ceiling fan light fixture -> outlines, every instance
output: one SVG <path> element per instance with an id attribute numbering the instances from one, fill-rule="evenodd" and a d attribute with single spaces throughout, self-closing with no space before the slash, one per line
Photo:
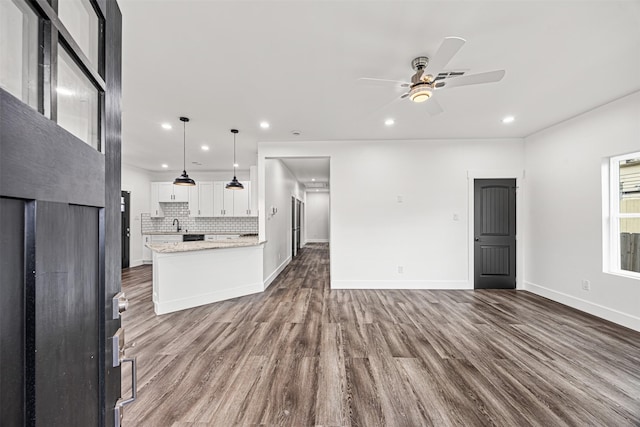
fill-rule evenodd
<path id="1" fill-rule="evenodd" d="M 431 89 L 428 85 L 418 84 L 411 88 L 409 94 L 409 98 L 414 102 L 419 103 L 424 102 L 430 98 L 432 94 Z"/>

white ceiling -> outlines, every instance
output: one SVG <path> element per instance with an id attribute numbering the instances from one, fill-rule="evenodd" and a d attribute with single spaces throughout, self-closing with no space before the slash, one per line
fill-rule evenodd
<path id="1" fill-rule="evenodd" d="M 161 170 L 160 163 L 169 163 L 169 170 L 182 170 L 182 128 L 177 116 L 186 115 L 192 120 L 187 126 L 187 170 L 230 170 L 232 161 L 232 138 L 229 128 L 238 128 L 238 161 L 241 170 L 256 162 L 257 141 L 310 140 L 468 138 L 521 137 L 640 89 L 640 1 L 275 1 L 163 1 L 119 0 L 123 15 L 123 162 L 150 170 Z M 461 36 L 468 41 L 446 68 L 467 70 L 471 74 L 505 68 L 507 74 L 501 82 L 439 91 L 434 95 L 446 111 L 431 118 L 422 107 L 407 100 L 392 101 L 401 93 L 392 87 L 369 86 L 357 81 L 361 76 L 405 80 L 411 76 L 410 60 L 419 55 L 433 55 L 445 36 Z M 507 114 L 516 116 L 516 122 L 505 126 L 500 120 Z M 389 116 L 397 122 L 390 128 L 382 123 Z M 173 123 L 172 131 L 160 129 L 163 122 Z M 261 120 L 270 121 L 269 130 L 258 127 Z M 212 148 L 207 153 L 198 149 L 205 142 Z M 292 135 L 291 130 L 301 130 L 301 136 Z"/>
<path id="2" fill-rule="evenodd" d="M 304 184 L 309 189 L 317 190 L 328 189 L 330 180 L 329 178 L 330 168 L 330 158 L 282 158 L 281 160 L 297 179 L 300 182 Z"/>

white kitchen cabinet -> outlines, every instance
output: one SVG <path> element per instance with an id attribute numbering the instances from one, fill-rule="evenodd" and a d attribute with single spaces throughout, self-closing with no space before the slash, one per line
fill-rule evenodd
<path id="1" fill-rule="evenodd" d="M 205 235 L 205 241 L 217 241 L 226 240 L 237 239 L 241 236 L 238 234 L 233 235 L 231 234 L 212 234 L 208 235 Z"/>
<path id="2" fill-rule="evenodd" d="M 250 182 L 242 182 L 244 189 L 242 190 L 234 190 L 233 198 L 234 196 L 234 211 L 233 216 L 238 217 L 244 217 L 251 216 L 251 186 Z"/>
<path id="3" fill-rule="evenodd" d="M 163 244 L 182 242 L 184 237 L 180 234 L 174 234 L 172 235 L 151 235 L 151 243 L 165 243 Z"/>
<path id="4" fill-rule="evenodd" d="M 244 188 L 243 190 L 230 190 L 225 188 L 227 182 L 217 181 L 214 184 L 214 216 L 219 217 L 238 217 L 257 216 L 257 211 L 252 208 L 252 200 L 251 183 L 247 181 L 242 181 Z"/>
<path id="5" fill-rule="evenodd" d="M 164 213 L 161 207 L 159 197 L 159 187 L 161 183 L 155 182 L 151 182 L 150 199 L 150 217 L 164 217 Z"/>
<path id="6" fill-rule="evenodd" d="M 149 235 L 143 235 L 142 238 L 142 260 L 143 264 L 150 264 L 152 261 L 152 252 L 146 245 L 146 244 L 151 243 L 151 236 Z"/>
<path id="7" fill-rule="evenodd" d="M 250 199 L 250 212 L 251 210 L 250 216 L 254 217 L 258 217 L 258 193 L 257 170 L 257 166 L 250 166 L 250 191 L 249 195 Z"/>
<path id="8" fill-rule="evenodd" d="M 214 217 L 229 217 L 233 216 L 234 202 L 234 195 L 233 193 L 237 190 L 230 190 L 225 188 L 227 182 L 221 181 L 216 181 L 214 184 L 214 194 L 213 198 L 214 208 Z"/>
<path id="9" fill-rule="evenodd" d="M 198 182 L 195 187 L 189 187 L 189 215 L 192 217 L 214 217 L 214 182 Z"/>
<path id="10" fill-rule="evenodd" d="M 142 260 L 144 264 L 148 264 L 152 263 L 152 251 L 145 244 L 162 243 L 171 243 L 182 242 L 182 235 L 149 235 L 147 234 L 142 236 Z"/>
<path id="11" fill-rule="evenodd" d="M 159 182 L 158 185 L 158 198 L 159 202 L 189 202 L 189 186 L 174 185 L 172 182 Z"/>

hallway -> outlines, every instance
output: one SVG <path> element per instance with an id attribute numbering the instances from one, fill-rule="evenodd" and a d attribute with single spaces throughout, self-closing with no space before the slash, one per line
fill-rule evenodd
<path id="1" fill-rule="evenodd" d="M 155 317 L 151 300 L 151 269 L 148 265 L 123 271 L 123 288 L 131 303 L 123 318 L 129 356 L 138 356 L 138 400 L 125 409 L 124 426 L 218 426 L 247 425 L 327 426 L 510 425 L 638 425 L 640 415 L 640 334 L 525 292 L 503 291 L 435 291 L 373 290 L 331 291 L 329 287 L 329 253 L 327 244 L 309 244 L 264 293 Z M 122 385 L 130 383 L 125 371 Z"/>

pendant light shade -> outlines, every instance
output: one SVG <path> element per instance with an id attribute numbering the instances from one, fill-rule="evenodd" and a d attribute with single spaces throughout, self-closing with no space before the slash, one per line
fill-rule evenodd
<path id="1" fill-rule="evenodd" d="M 237 190 L 241 190 L 245 188 L 244 187 L 243 184 L 238 181 L 236 177 L 236 136 L 239 131 L 236 129 L 230 129 L 231 133 L 233 133 L 234 143 L 234 174 L 233 179 L 224 187 L 227 189 Z"/>
<path id="2" fill-rule="evenodd" d="M 195 186 L 196 184 L 194 180 L 189 177 L 186 171 L 186 123 L 189 122 L 189 118 L 185 117 L 178 118 L 183 122 L 183 171 L 182 175 L 176 178 L 173 183 L 174 185 L 189 186 Z"/>

